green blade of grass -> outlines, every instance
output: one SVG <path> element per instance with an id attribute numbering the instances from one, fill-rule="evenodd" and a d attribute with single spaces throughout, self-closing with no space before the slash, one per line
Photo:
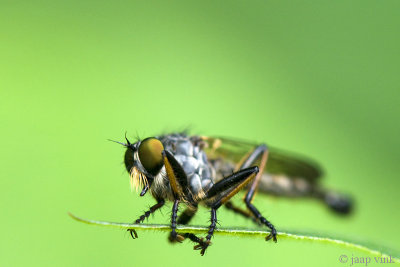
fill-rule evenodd
<path id="1" fill-rule="evenodd" d="M 391 258 L 396 264 L 400 265 L 400 260 L 398 255 L 388 249 L 378 246 L 370 244 L 366 245 L 340 239 L 320 236 L 313 234 L 307 234 L 284 232 L 278 232 L 279 241 L 284 240 L 293 240 L 315 242 L 330 244 L 367 253 L 376 257 L 380 257 Z M 68 213 L 70 217 L 80 222 L 88 224 L 120 229 L 132 229 L 145 231 L 148 230 L 155 230 L 169 232 L 170 230 L 170 225 L 152 224 L 134 224 L 110 222 L 91 220 L 78 217 L 70 213 Z M 264 230 L 238 229 L 217 228 L 213 234 L 237 236 L 246 236 L 251 237 L 260 236 L 264 237 L 270 233 Z M 176 229 L 184 232 L 196 234 L 199 233 L 205 233 L 208 231 L 208 227 L 196 226 L 187 226 L 179 225 Z"/>

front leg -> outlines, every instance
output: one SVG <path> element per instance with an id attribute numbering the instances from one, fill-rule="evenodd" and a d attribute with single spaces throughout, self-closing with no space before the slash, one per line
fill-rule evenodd
<path id="1" fill-rule="evenodd" d="M 197 210 L 197 203 L 194 202 L 189 191 L 188 182 L 187 176 L 183 168 L 175 158 L 172 153 L 166 150 L 162 153 L 167 176 L 169 180 L 173 195 L 175 200 L 173 205 L 171 219 L 171 232 L 169 238 L 169 240 L 173 242 L 175 241 L 182 242 L 186 238 L 188 238 L 194 242 L 201 244 L 204 242 L 194 234 L 188 233 L 179 234 L 176 232 L 177 220 L 178 206 L 180 201 L 189 202 L 191 206 L 195 208 L 194 212 L 187 214 L 183 213 L 184 216 L 177 222 L 187 224 Z"/>
<path id="2" fill-rule="evenodd" d="M 133 223 L 138 224 L 143 222 L 145 218 L 147 218 L 158 209 L 162 207 L 165 203 L 165 200 L 163 199 L 159 199 L 157 203 L 157 204 L 154 205 L 147 211 L 137 219 L 137 220 Z M 129 231 L 131 236 L 133 239 L 138 238 L 138 236 L 135 230 L 133 229 L 129 229 L 126 231 Z"/>
<path id="3" fill-rule="evenodd" d="M 170 238 L 171 240 L 175 240 L 179 242 L 182 242 L 184 239 L 184 237 L 176 233 L 177 219 L 178 215 L 177 214 L 178 212 L 179 200 L 175 200 L 172 208 L 171 223 L 171 227 Z"/>
<path id="4" fill-rule="evenodd" d="M 196 213 L 198 209 L 198 206 L 196 205 L 187 207 L 185 211 L 181 213 L 177 220 L 177 224 L 181 224 L 184 225 L 188 224 L 193 217 Z M 202 240 L 202 239 L 191 233 L 181 233 L 179 234 L 185 238 L 189 238 L 193 242 L 201 244 Z M 175 237 L 173 237 L 170 233 L 169 240 L 170 242 L 174 242 L 177 241 Z"/>

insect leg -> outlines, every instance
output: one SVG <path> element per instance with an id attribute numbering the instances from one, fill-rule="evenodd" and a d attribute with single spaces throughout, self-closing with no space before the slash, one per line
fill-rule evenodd
<path id="1" fill-rule="evenodd" d="M 186 174 L 183 168 L 175 158 L 169 151 L 165 150 L 162 153 L 166 172 L 170 183 L 173 194 L 175 199 L 183 199 L 183 198 L 188 196 L 188 182 Z"/>
<path id="2" fill-rule="evenodd" d="M 177 221 L 177 224 L 181 224 L 186 225 L 191 220 L 198 210 L 197 205 L 195 205 L 195 206 L 187 208 L 179 217 Z M 195 234 L 189 233 L 180 233 L 178 234 L 184 238 L 189 238 L 191 241 L 199 244 L 202 245 L 204 244 L 203 238 L 198 238 Z M 177 239 L 171 234 L 170 233 L 169 240 L 171 242 L 177 241 Z"/>
<path id="3" fill-rule="evenodd" d="M 192 200 L 188 191 L 187 177 L 182 167 L 179 163 L 169 151 L 163 151 L 164 164 L 166 171 L 173 193 L 175 199 L 172 211 L 171 224 L 171 232 L 169 237 L 170 241 L 175 241 L 182 242 L 186 237 L 197 243 L 202 244 L 202 241 L 193 234 L 185 233 L 181 235 L 176 232 L 177 219 L 178 207 L 180 200 L 187 200 L 192 203 Z M 194 216 L 195 212 L 197 209 L 197 205 L 193 203 L 193 206 L 196 206 L 196 210 L 191 215 L 185 211 L 182 215 L 180 219 L 178 219 L 178 223 L 185 222 L 183 223 L 188 223 L 190 219 Z"/>
<path id="4" fill-rule="evenodd" d="M 190 207 L 185 210 L 179 217 L 177 223 L 185 225 L 189 223 L 192 218 L 193 218 L 196 213 L 198 209 L 197 205 L 192 206 L 194 207 Z"/>
<path id="5" fill-rule="evenodd" d="M 259 170 L 258 166 L 255 166 L 236 172 L 215 184 L 210 188 L 206 194 L 206 198 L 212 198 L 219 195 L 216 199 L 211 205 L 211 222 L 208 233 L 206 237 L 206 241 L 202 244 L 196 245 L 193 249 L 201 249 L 201 255 L 204 255 L 205 251 L 209 245 L 215 229 L 216 228 L 217 218 L 216 212 L 219 207 L 227 202 L 255 177 Z"/>
<path id="6" fill-rule="evenodd" d="M 147 218 L 158 209 L 162 207 L 165 203 L 165 200 L 163 199 L 159 199 L 158 201 L 157 199 L 157 204 L 154 205 L 147 211 L 142 215 L 135 221 L 135 224 L 138 224 L 144 221 L 145 218 Z M 133 229 L 129 229 L 126 231 L 129 231 L 133 239 L 137 238 L 138 236 L 135 230 Z"/>
<path id="7" fill-rule="evenodd" d="M 241 170 L 250 166 L 255 163 L 258 158 L 266 151 L 268 150 L 266 146 L 264 145 L 259 145 L 261 146 L 257 146 L 254 150 L 247 153 L 243 157 L 236 166 L 235 171 Z M 258 218 L 254 217 L 253 213 L 239 207 L 235 205 L 230 201 L 228 201 L 225 205 L 226 208 L 246 218 L 251 218 L 254 222 L 258 224 L 259 223 Z M 261 177 L 263 170 L 261 170 L 259 176 Z M 263 167 L 262 163 L 259 168 Z M 255 181 L 254 180 L 253 184 L 257 182 Z M 258 186 L 258 181 L 257 184 Z"/>
<path id="8" fill-rule="evenodd" d="M 247 184 L 253 177 L 254 179 L 255 174 L 259 172 L 259 168 L 256 166 L 248 168 L 246 168 L 234 173 L 227 177 L 221 180 L 212 186 L 206 193 L 206 198 L 211 198 L 229 189 L 231 189 L 235 187 L 236 186 L 240 186 L 239 190 L 243 188 L 243 186 Z M 229 200 L 233 195 L 226 199 L 223 203 L 223 204 Z M 243 182 L 247 182 L 244 185 Z"/>
<path id="9" fill-rule="evenodd" d="M 261 145 L 256 148 L 250 156 L 244 162 L 241 168 L 246 168 L 252 164 L 261 156 L 260 168 L 260 172 L 259 172 L 248 190 L 244 200 L 247 207 L 260 222 L 265 225 L 271 230 L 270 234 L 266 237 L 266 241 L 273 239 L 274 242 L 277 242 L 277 237 L 276 239 L 277 232 L 275 228 L 272 223 L 271 223 L 264 217 L 262 215 L 255 206 L 251 203 L 253 199 L 254 195 L 256 191 L 264 169 L 266 165 L 268 157 L 268 149 L 266 145 Z"/>
<path id="10" fill-rule="evenodd" d="M 244 158 L 240 161 L 241 163 L 239 169 L 247 168 L 256 162 L 261 157 L 260 165 L 259 163 L 260 171 L 256 177 L 253 181 L 245 196 L 244 202 L 245 202 L 248 209 L 254 217 L 256 221 L 270 228 L 271 232 L 266 238 L 267 241 L 272 238 L 276 243 L 276 230 L 274 226 L 264 217 L 261 214 L 255 206 L 251 203 L 258 186 L 268 159 L 268 147 L 263 144 L 258 146 L 254 149 L 252 153 L 246 154 Z M 230 202 L 226 203 L 227 208 L 243 216 L 248 218 L 250 217 L 247 211 L 235 206 Z"/>
<path id="11" fill-rule="evenodd" d="M 230 201 L 227 201 L 224 206 L 229 210 L 230 210 L 243 216 L 243 217 L 252 219 L 254 223 L 255 222 L 257 224 L 259 223 L 252 213 L 250 211 L 242 209 L 243 208 L 238 207 L 235 205 Z"/>
<path id="12" fill-rule="evenodd" d="M 177 222 L 176 224 L 178 215 L 177 214 L 178 212 L 179 200 L 175 200 L 172 208 L 171 225 L 171 227 L 170 238 L 179 242 L 181 242 L 185 239 L 182 236 L 177 234 L 176 230 Z"/>
<path id="13" fill-rule="evenodd" d="M 199 245 L 194 246 L 195 251 L 196 250 L 200 250 L 201 248 L 201 255 L 203 256 L 206 250 L 210 244 L 211 243 L 210 241 L 213 235 L 214 231 L 216 227 L 217 220 L 216 211 L 217 209 L 212 207 L 211 210 L 211 225 L 210 223 L 208 234 L 205 242 L 199 243 Z"/>

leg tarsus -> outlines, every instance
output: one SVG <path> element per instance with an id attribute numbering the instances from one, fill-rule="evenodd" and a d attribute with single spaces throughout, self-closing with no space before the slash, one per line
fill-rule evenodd
<path id="1" fill-rule="evenodd" d="M 172 236 L 175 234 L 170 233 L 169 238 L 168 238 L 170 242 L 182 242 L 184 239 L 189 238 L 192 242 L 200 244 L 200 245 L 204 243 L 203 238 L 199 238 L 195 235 L 191 233 L 182 233 L 175 235 L 177 236 Z M 183 213 L 181 213 L 177 220 L 177 224 L 181 224 L 185 225 L 189 223 L 189 222 L 197 212 L 197 205 L 193 205 L 195 206 L 188 207 Z"/>
<path id="2" fill-rule="evenodd" d="M 175 231 L 171 231 L 168 239 L 169 239 L 170 242 L 173 243 L 177 242 L 182 243 L 184 241 L 185 237 L 183 235 L 179 234 Z"/>
<path id="3" fill-rule="evenodd" d="M 136 220 L 135 223 L 136 224 L 142 223 L 142 222 L 158 209 L 162 207 L 165 203 L 165 200 L 161 199 L 160 198 L 156 204 L 150 207 L 151 208 L 147 211 Z M 129 231 L 132 238 L 134 239 L 138 238 L 138 236 L 135 230 L 136 229 L 127 229 L 127 231 Z"/>
<path id="4" fill-rule="evenodd" d="M 129 229 L 126 231 L 129 231 L 132 238 L 133 239 L 137 239 L 138 237 L 137 233 L 136 233 L 135 229 Z"/>
<path id="5" fill-rule="evenodd" d="M 261 214 L 255 206 L 249 202 L 246 201 L 246 204 L 248 208 L 254 215 L 262 224 L 267 226 L 271 231 L 270 234 L 265 238 L 268 242 L 271 238 L 276 244 L 277 240 L 277 232 L 273 224 L 270 222 L 264 217 Z M 248 200 L 247 198 L 246 200 Z"/>
<path id="6" fill-rule="evenodd" d="M 192 242 L 199 243 L 197 244 L 202 245 L 204 242 L 204 238 L 200 238 L 195 235 L 191 233 L 185 233 L 182 235 L 186 238 L 189 238 Z"/>
<path id="7" fill-rule="evenodd" d="M 259 145 L 253 152 L 244 162 L 240 168 L 244 168 L 254 163 L 257 159 L 257 158 L 261 157 L 260 167 L 260 171 L 255 178 L 249 188 L 246 194 L 244 201 L 247 207 L 258 221 L 262 224 L 267 226 L 271 231 L 269 235 L 265 239 L 267 241 L 271 239 L 275 242 L 277 242 L 277 232 L 275 228 L 272 223 L 271 223 L 264 217 L 261 214 L 255 206 L 251 204 L 251 202 L 257 189 L 260 180 L 262 176 L 263 171 L 267 163 L 269 151 L 267 145 Z"/>
<path id="8" fill-rule="evenodd" d="M 194 246 L 194 250 L 198 250 L 208 246 L 212 243 L 209 241 L 204 241 L 204 238 L 200 238 L 195 235 L 191 233 L 183 233 L 185 234 L 181 234 L 186 238 L 188 238 L 193 242 L 198 244 Z"/>
<path id="9" fill-rule="evenodd" d="M 269 241 L 271 238 L 276 244 L 277 242 L 277 232 L 275 228 L 273 227 L 271 230 L 270 234 L 264 238 L 266 239 L 264 240 Z"/>
<path id="10" fill-rule="evenodd" d="M 184 239 L 184 237 L 183 237 L 176 232 L 177 220 L 178 215 L 177 214 L 178 212 L 179 200 L 175 200 L 172 208 L 171 223 L 171 230 L 169 239 L 173 242 L 174 241 L 182 242 Z"/>
<path id="11" fill-rule="evenodd" d="M 211 223 L 209 227 L 208 235 L 206 237 L 206 241 L 201 244 L 194 246 L 195 251 L 196 250 L 200 250 L 201 248 L 201 253 L 200 251 L 201 256 L 204 256 L 205 252 L 209 245 L 211 245 L 211 239 L 213 236 L 214 231 L 216 227 L 217 221 L 216 210 L 217 209 L 213 207 L 211 210 Z"/>
<path id="12" fill-rule="evenodd" d="M 200 254 L 202 255 L 200 256 L 204 256 L 205 252 L 209 245 L 210 246 L 212 244 L 210 240 L 205 240 L 207 241 L 202 242 L 195 246 L 194 245 L 194 250 L 201 250 Z"/>

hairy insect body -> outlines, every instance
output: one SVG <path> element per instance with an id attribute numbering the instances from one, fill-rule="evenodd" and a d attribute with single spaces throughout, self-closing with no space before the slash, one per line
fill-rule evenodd
<path id="1" fill-rule="evenodd" d="M 210 187 L 214 184 L 215 176 L 215 169 L 209 164 L 206 153 L 203 151 L 199 142 L 195 142 L 185 135 L 176 134 L 159 137 L 165 149 L 171 152 L 182 167 L 187 176 L 187 180 L 191 197 L 197 201 L 202 200 Z M 155 178 L 153 185 L 150 189 L 153 195 L 157 197 L 163 197 L 172 201 L 174 199 L 169 180 L 166 174 L 165 167 L 163 167 L 160 172 Z"/>
<path id="2" fill-rule="evenodd" d="M 130 175 L 131 185 L 141 189 L 140 197 L 145 195 L 149 191 L 157 202 L 134 222 L 141 223 L 169 200 L 173 203 L 172 208 L 170 242 L 180 242 L 187 238 L 196 243 L 193 249 L 200 250 L 202 256 L 210 244 L 217 224 L 217 210 L 222 206 L 269 228 L 271 233 L 264 239 L 277 241 L 277 231 L 271 222 L 266 219 L 252 203 L 255 194 L 257 190 L 271 194 L 290 197 L 312 197 L 321 200 L 338 213 L 345 214 L 350 211 L 351 203 L 347 197 L 329 190 L 322 189 L 317 182 L 322 173 L 317 166 L 301 158 L 293 157 L 279 151 L 271 153 L 269 148 L 264 144 L 257 145 L 223 138 L 202 137 L 176 133 L 155 137 L 150 137 L 132 144 L 126 139 L 127 143 L 119 143 L 126 147 L 125 158 L 125 166 Z M 177 233 L 177 224 L 188 224 L 197 211 L 198 204 L 206 205 L 210 210 L 210 224 L 205 240 L 191 233 Z M 231 202 L 231 198 L 243 189 L 247 191 L 243 200 L 246 206 L 245 210 L 236 206 Z M 187 208 L 179 214 L 179 204 L 183 204 Z M 129 229 L 132 237 L 136 239 L 137 235 L 134 229 Z"/>

